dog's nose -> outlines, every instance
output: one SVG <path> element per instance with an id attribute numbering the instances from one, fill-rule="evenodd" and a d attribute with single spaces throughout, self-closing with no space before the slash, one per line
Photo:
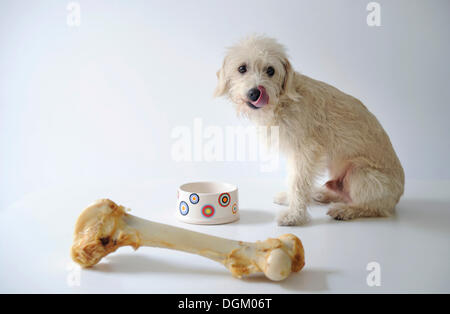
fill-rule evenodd
<path id="1" fill-rule="evenodd" d="M 257 88 L 253 88 L 249 90 L 247 96 L 249 99 L 249 100 L 254 102 L 258 100 L 260 96 L 261 91 Z"/>

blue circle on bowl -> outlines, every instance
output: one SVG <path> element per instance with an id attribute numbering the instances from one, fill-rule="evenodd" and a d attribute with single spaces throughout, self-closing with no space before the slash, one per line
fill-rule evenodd
<path id="1" fill-rule="evenodd" d="M 192 193 L 189 198 L 189 199 L 192 204 L 196 204 L 198 203 L 200 198 L 199 197 L 196 193 Z"/>
<path id="2" fill-rule="evenodd" d="M 183 201 L 181 201 L 179 205 L 179 210 L 181 215 L 186 216 L 189 212 L 189 207 L 187 203 Z"/>

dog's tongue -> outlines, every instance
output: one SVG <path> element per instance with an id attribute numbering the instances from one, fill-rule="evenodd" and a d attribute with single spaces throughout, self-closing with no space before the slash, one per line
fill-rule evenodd
<path id="1" fill-rule="evenodd" d="M 260 91 L 260 95 L 258 99 L 256 101 L 252 102 L 251 102 L 254 106 L 259 108 L 264 106 L 267 105 L 268 101 L 269 101 L 269 97 L 266 92 L 265 88 L 262 86 L 258 86 L 258 90 Z"/>

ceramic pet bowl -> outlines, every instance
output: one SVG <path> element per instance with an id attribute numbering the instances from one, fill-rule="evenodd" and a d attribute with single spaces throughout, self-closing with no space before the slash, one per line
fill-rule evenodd
<path id="1" fill-rule="evenodd" d="M 176 215 L 178 219 L 186 223 L 199 224 L 221 224 L 233 222 L 239 219 L 238 188 L 234 185 L 225 183 L 213 182 L 195 182 L 184 184 L 178 188 Z"/>

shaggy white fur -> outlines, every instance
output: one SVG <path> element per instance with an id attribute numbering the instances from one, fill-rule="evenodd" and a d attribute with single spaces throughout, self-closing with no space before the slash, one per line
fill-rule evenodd
<path id="1" fill-rule="evenodd" d="M 261 36 L 250 36 L 228 50 L 222 67 L 218 72 L 218 85 L 215 92 L 216 96 L 227 95 L 236 106 L 237 111 L 259 125 L 272 126 L 279 126 L 281 150 L 288 156 L 288 192 L 276 195 L 274 201 L 289 207 L 278 215 L 279 225 L 298 225 L 306 223 L 309 219 L 307 205 L 313 200 L 323 203 L 333 203 L 327 214 L 338 220 L 347 220 L 359 217 L 387 216 L 392 214 L 404 190 L 404 172 L 388 136 L 374 115 L 357 99 L 325 83 L 295 72 L 287 58 L 284 47 L 273 39 Z M 327 168 L 331 178 L 323 187 L 314 187 L 315 178 Z M 263 100 L 249 99 L 249 90 L 257 88 Z"/>

